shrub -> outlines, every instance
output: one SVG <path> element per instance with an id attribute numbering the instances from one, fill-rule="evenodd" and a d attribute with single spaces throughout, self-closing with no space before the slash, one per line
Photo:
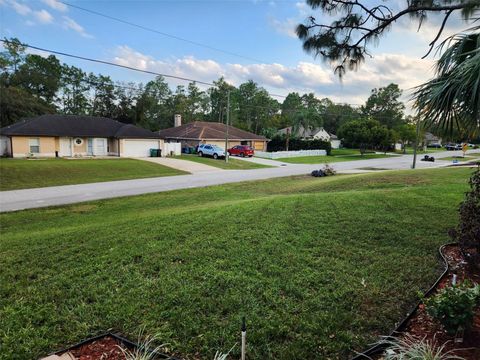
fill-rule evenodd
<path id="1" fill-rule="evenodd" d="M 478 305 L 480 301 L 480 286 L 476 284 L 473 288 L 467 281 L 462 284 L 444 288 L 438 294 L 428 299 L 425 304 L 428 314 L 441 323 L 449 335 L 454 335 L 459 329 L 468 330 L 472 324 L 475 313 L 475 309 Z"/>
<path id="2" fill-rule="evenodd" d="M 454 240 L 458 241 L 461 250 L 468 263 L 473 267 L 480 268 L 480 171 L 478 168 L 472 175 L 469 182 L 471 190 L 466 193 L 465 199 L 461 204 L 459 209 L 460 221 L 457 229 L 451 231 L 450 234 Z"/>
<path id="3" fill-rule="evenodd" d="M 389 347 L 388 348 L 385 353 L 384 360 L 409 360 L 413 359 L 432 360 L 453 360 L 455 359 L 459 360 L 464 359 L 450 353 L 451 351 L 444 352 L 445 344 L 439 346 L 435 343 L 424 339 L 420 340 L 415 339 L 408 336 L 404 339 L 388 339 L 381 342 Z"/>

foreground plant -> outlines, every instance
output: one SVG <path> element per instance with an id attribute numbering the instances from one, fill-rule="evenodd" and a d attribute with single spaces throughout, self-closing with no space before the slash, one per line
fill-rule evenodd
<path id="1" fill-rule="evenodd" d="M 384 358 L 386 360 L 463 360 L 463 358 L 452 354 L 452 351 L 444 351 L 446 343 L 439 346 L 435 341 L 431 341 L 424 339 L 419 340 L 409 336 L 402 339 L 396 338 L 390 338 L 383 340 L 382 343 L 387 345 L 388 349 L 385 351 Z"/>
<path id="2" fill-rule="evenodd" d="M 155 347 L 154 344 L 158 340 L 158 336 L 148 336 L 142 340 L 142 331 L 139 336 L 139 343 L 138 341 L 139 346 L 134 349 L 133 351 L 119 347 L 125 357 L 125 360 L 153 360 L 157 358 L 161 350 L 165 348 L 165 344 L 160 345 Z"/>
<path id="3" fill-rule="evenodd" d="M 457 229 L 451 231 L 450 234 L 453 239 L 458 242 L 461 250 L 465 258 L 470 266 L 480 268 L 480 170 L 476 170 L 472 175 L 469 182 L 471 190 L 466 193 L 465 199 L 461 204 L 459 209 L 460 221 Z"/>
<path id="4" fill-rule="evenodd" d="M 471 327 L 475 313 L 476 308 L 480 302 L 480 286 L 476 283 L 473 287 L 470 282 L 465 282 L 460 285 L 455 285 L 440 290 L 438 294 L 428 299 L 425 303 L 428 314 L 441 323 L 449 335 L 454 335 L 461 330 L 467 330 Z"/>

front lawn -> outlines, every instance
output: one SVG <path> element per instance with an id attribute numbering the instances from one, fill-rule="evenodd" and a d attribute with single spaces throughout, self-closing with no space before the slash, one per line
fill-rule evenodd
<path id="1" fill-rule="evenodd" d="M 227 164 L 224 158 L 218 159 L 214 159 L 211 157 L 201 157 L 197 155 L 186 154 L 182 154 L 179 159 L 191 161 L 208 165 L 222 169 L 231 170 L 245 170 L 252 169 L 265 168 L 272 167 L 267 165 L 259 164 L 243 160 L 236 159 L 235 157 L 229 157 Z"/>
<path id="2" fill-rule="evenodd" d="M 363 157 L 360 153 L 351 154 L 349 155 L 345 154 L 325 156 L 306 156 L 302 157 L 280 158 L 275 160 L 279 161 L 296 164 L 315 164 L 330 163 L 350 161 L 363 160 L 393 157 L 398 155 L 388 155 L 382 154 L 366 153 Z"/>
<path id="3" fill-rule="evenodd" d="M 455 160 L 457 160 L 459 162 L 473 161 L 478 160 L 475 156 L 472 156 L 458 157 L 453 156 L 451 157 L 438 158 L 437 160 L 448 161 L 452 162 Z"/>
<path id="4" fill-rule="evenodd" d="M 115 329 L 136 340 L 139 332 L 155 336 L 179 357 L 212 359 L 216 350 L 226 351 L 236 344 L 231 356 L 239 358 L 240 317 L 247 316 L 248 359 L 346 359 L 393 329 L 417 300 L 417 292 L 428 288 L 441 271 L 437 247 L 448 241 L 447 230 L 457 222 L 457 208 L 466 191 L 470 168 L 445 168 L 432 170 L 398 171 L 319 178 L 303 176 L 192 189 L 1 214 L 2 235 L 0 241 L 0 359 L 33 359 L 108 329 Z"/>
<path id="5" fill-rule="evenodd" d="M 24 159 L 0 159 L 0 191 L 28 188 L 34 188 L 52 186 L 99 182 L 140 178 L 168 176 L 186 174 L 185 172 L 157 164 L 140 160 L 128 159 L 36 159 L 29 160 Z"/>

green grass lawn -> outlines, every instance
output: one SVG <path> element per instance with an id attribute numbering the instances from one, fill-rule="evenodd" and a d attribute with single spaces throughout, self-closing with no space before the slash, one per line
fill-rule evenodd
<path id="1" fill-rule="evenodd" d="M 225 351 L 237 343 L 231 355 L 239 358 L 240 318 L 246 315 L 248 330 L 248 359 L 346 359 L 391 330 L 417 300 L 417 291 L 428 289 L 441 270 L 436 248 L 449 240 L 447 230 L 456 224 L 458 203 L 463 199 L 471 169 L 462 168 L 439 169 L 348 175 L 324 178 L 294 177 L 169 192 L 1 214 L 0 267 L 0 359 L 32 359 L 109 329 L 115 329 L 136 340 L 140 329 L 145 334 L 156 335 L 176 354 L 192 358 L 212 359 L 216 349 Z"/>
<path id="2" fill-rule="evenodd" d="M 128 159 L 77 159 L 73 160 L 61 159 L 37 159 L 33 160 L 21 159 L 0 159 L 0 191 L 9 190 L 75 184 L 141 178 L 167 176 L 185 174 L 187 173 L 178 170 L 157 164 L 140 160 Z"/>
<path id="3" fill-rule="evenodd" d="M 179 159 L 191 161 L 208 165 L 222 169 L 231 170 L 245 170 L 252 169 L 265 168 L 272 167 L 266 165 L 254 163 L 247 161 L 237 159 L 234 157 L 230 157 L 227 164 L 224 159 L 214 159 L 210 157 L 200 157 L 197 155 L 186 154 L 182 154 Z"/>
<path id="4" fill-rule="evenodd" d="M 427 148 L 425 152 L 423 149 L 422 147 L 422 149 L 418 149 L 417 154 L 428 154 L 433 153 L 446 151 L 446 149 L 444 148 Z M 414 151 L 413 147 L 407 146 L 406 149 L 406 154 L 413 154 L 414 152 Z M 398 154 L 403 154 L 403 151 L 397 151 Z"/>
<path id="5" fill-rule="evenodd" d="M 464 157 L 450 157 L 438 158 L 438 160 L 446 161 L 450 161 L 453 162 L 453 160 L 456 160 L 460 162 L 473 161 L 478 160 L 477 157 L 473 156 L 468 156 L 468 155 Z"/>
<path id="6" fill-rule="evenodd" d="M 275 160 L 279 161 L 296 164 L 312 164 L 331 163 L 348 161 L 363 160 L 382 158 L 393 157 L 397 155 L 390 155 L 380 154 L 368 153 L 363 156 L 357 152 L 349 155 L 347 154 L 324 156 L 306 156 L 302 157 L 280 158 Z"/>

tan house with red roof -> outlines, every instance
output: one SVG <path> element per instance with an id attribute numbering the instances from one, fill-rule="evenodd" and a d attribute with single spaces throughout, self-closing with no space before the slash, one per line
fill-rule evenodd
<path id="1" fill-rule="evenodd" d="M 181 120 L 176 116 L 175 123 L 177 126 L 159 131 L 160 137 L 166 142 L 178 142 L 182 143 L 182 147 L 189 146 L 196 146 L 203 143 L 213 144 L 225 149 L 226 125 L 221 123 L 213 122 L 195 121 L 181 126 Z M 232 126 L 228 126 L 228 148 L 238 145 L 248 145 L 259 151 L 266 151 L 268 139 L 264 137 Z"/>

